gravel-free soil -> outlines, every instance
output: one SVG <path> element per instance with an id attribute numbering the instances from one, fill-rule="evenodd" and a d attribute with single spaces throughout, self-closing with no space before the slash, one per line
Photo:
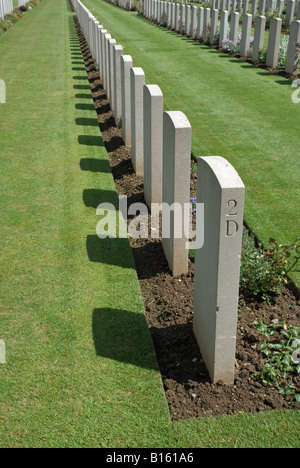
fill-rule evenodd
<path id="1" fill-rule="evenodd" d="M 195 417 L 214 416 L 241 412 L 248 413 L 285 408 L 291 410 L 300 408 L 293 396 L 282 396 L 276 388 L 265 387 L 252 378 L 252 372 L 263 369 L 264 361 L 258 347 L 262 340 L 252 322 L 260 317 L 268 324 L 273 319 L 300 326 L 300 301 L 288 290 L 274 300 L 271 306 L 264 302 L 248 303 L 239 316 L 237 334 L 237 343 L 235 377 L 234 385 L 228 386 L 221 383 L 211 384 L 209 377 L 192 330 L 194 277 L 194 263 L 190 261 L 188 274 L 177 278 L 172 277 L 165 258 L 160 239 L 130 239 L 145 308 L 147 319 L 160 369 L 171 416 L 174 421 Z M 127 195 L 129 203 L 144 202 L 143 179 L 135 175 L 131 161 L 131 149 L 124 146 L 121 130 L 116 127 L 113 114 L 88 47 L 75 17 L 75 23 L 98 118 L 99 126 L 107 151 L 118 195 Z M 294 377 L 292 382 L 296 387 L 300 387 L 300 377 Z"/>

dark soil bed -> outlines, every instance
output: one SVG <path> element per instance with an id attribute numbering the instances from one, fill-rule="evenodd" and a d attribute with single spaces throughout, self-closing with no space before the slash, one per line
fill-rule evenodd
<path id="1" fill-rule="evenodd" d="M 300 303 L 288 289 L 283 295 L 275 299 L 272 305 L 264 303 L 249 303 L 239 316 L 237 336 L 236 369 L 234 386 L 227 386 L 219 383 L 212 386 L 192 330 L 194 277 L 194 263 L 190 261 L 188 274 L 175 279 L 170 273 L 162 248 L 160 239 L 130 239 L 149 327 L 152 337 L 160 369 L 172 420 L 179 420 L 193 417 L 212 416 L 242 412 L 254 412 L 276 409 L 300 409 L 300 405 L 296 403 L 294 396 L 282 396 L 277 389 L 264 387 L 251 377 L 253 372 L 262 369 L 264 365 L 259 349 L 260 338 L 253 324 L 254 320 L 260 317 L 267 323 L 275 319 L 300 326 Z M 86 42 L 78 28 L 77 17 L 75 22 L 98 117 L 99 125 L 107 151 L 118 194 L 128 195 L 129 203 L 144 201 L 143 186 L 143 179 L 135 175 L 131 161 L 130 149 L 124 146 L 121 130 L 115 126 L 114 118 Z M 300 388 L 300 379 L 295 377 L 293 383 Z"/>

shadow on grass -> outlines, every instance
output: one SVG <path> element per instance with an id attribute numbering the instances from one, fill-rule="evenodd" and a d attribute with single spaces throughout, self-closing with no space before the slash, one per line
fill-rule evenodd
<path id="1" fill-rule="evenodd" d="M 118 203 L 118 199 L 117 195 L 115 191 L 111 191 L 98 189 L 85 189 L 83 192 L 83 198 L 84 204 L 88 207 L 96 208 L 102 203 L 110 203 L 117 207 Z"/>
<path id="2" fill-rule="evenodd" d="M 99 147 L 104 147 L 104 143 L 102 137 L 100 136 L 83 135 L 79 135 L 78 137 L 78 141 L 80 145 L 92 146 Z"/>
<path id="3" fill-rule="evenodd" d="M 75 94 L 75 98 L 78 99 L 93 99 L 93 96 L 91 94 L 85 93 L 86 94 L 80 93 L 82 94 Z"/>
<path id="4" fill-rule="evenodd" d="M 153 350 L 152 344 L 146 320 L 143 314 L 121 309 L 107 308 L 99 308 L 93 310 L 92 319 L 92 332 L 96 355 L 102 357 L 148 369 L 153 369 L 158 371 L 158 367 Z"/>
<path id="5" fill-rule="evenodd" d="M 88 235 L 86 241 L 86 247 L 89 260 L 93 263 L 112 265 L 120 267 L 124 269 L 134 269 L 134 265 L 130 249 L 129 242 L 127 238 L 115 238 L 109 237 L 101 239 L 96 235 Z"/>
<path id="6" fill-rule="evenodd" d="M 83 126 L 95 127 L 99 127 L 99 124 L 97 118 L 76 118 L 76 125 Z"/>
<path id="7" fill-rule="evenodd" d="M 95 111 L 95 105 L 93 104 L 77 103 L 76 105 L 75 103 L 75 108 L 78 110 Z"/>
<path id="8" fill-rule="evenodd" d="M 289 86 L 291 86 L 293 82 L 293 81 L 286 79 L 284 80 L 276 80 L 275 82 L 280 85 Z"/>
<path id="9" fill-rule="evenodd" d="M 86 90 L 90 90 L 90 86 L 88 85 L 74 85 L 73 88 L 74 89 Z"/>
<path id="10" fill-rule="evenodd" d="M 152 349 L 152 345 L 146 320 L 143 314 L 137 313 L 122 309 L 106 308 L 93 309 L 92 322 L 92 332 L 96 355 L 106 358 L 144 368 L 158 370 L 157 362 Z M 166 376 L 179 384 L 185 384 L 192 380 L 205 384 L 210 382 L 209 374 L 202 360 L 198 345 L 194 336 L 191 323 L 172 325 L 162 328 L 150 327 L 151 336 L 154 344 L 159 352 L 159 361 L 161 374 Z M 192 362 L 195 357 L 197 358 L 195 363 Z M 169 353 L 173 349 L 173 354 Z"/>
<path id="11" fill-rule="evenodd" d="M 85 158 L 80 160 L 80 166 L 81 170 L 86 171 L 102 173 L 111 173 L 111 168 L 109 163 L 108 160 L 102 160 L 90 158 Z"/>

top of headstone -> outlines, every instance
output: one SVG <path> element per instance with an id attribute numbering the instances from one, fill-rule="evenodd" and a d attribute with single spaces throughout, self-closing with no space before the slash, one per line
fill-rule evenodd
<path id="1" fill-rule="evenodd" d="M 132 69 L 131 69 L 133 74 L 137 76 L 143 76 L 145 75 L 144 70 L 140 67 L 132 67 Z"/>
<path id="2" fill-rule="evenodd" d="M 124 62 L 132 62 L 132 57 L 129 55 L 122 55 L 121 60 Z"/>
<path id="3" fill-rule="evenodd" d="M 209 156 L 207 157 L 203 157 L 199 158 L 199 163 L 202 162 L 208 165 L 214 173 L 219 183 L 221 188 L 243 188 L 245 187 L 239 175 L 235 169 L 225 158 L 218 156 Z"/>
<path id="4" fill-rule="evenodd" d="M 167 114 L 169 116 L 173 123 L 175 128 L 191 128 L 191 125 L 189 121 L 184 113 L 180 111 L 166 111 L 165 114 Z"/>
<path id="5" fill-rule="evenodd" d="M 147 88 L 149 92 L 152 96 L 161 96 L 162 94 L 162 92 L 159 86 L 157 85 L 145 85 L 144 88 Z"/>

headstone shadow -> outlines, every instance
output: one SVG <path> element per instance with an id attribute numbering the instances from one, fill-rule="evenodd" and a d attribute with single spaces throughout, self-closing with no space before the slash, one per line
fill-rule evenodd
<path id="1" fill-rule="evenodd" d="M 93 310 L 92 319 L 92 330 L 93 338 L 96 354 L 98 356 L 147 369 L 153 369 L 158 371 L 158 367 L 153 350 L 146 320 L 144 314 L 121 309 L 109 308 L 98 308 Z"/>

